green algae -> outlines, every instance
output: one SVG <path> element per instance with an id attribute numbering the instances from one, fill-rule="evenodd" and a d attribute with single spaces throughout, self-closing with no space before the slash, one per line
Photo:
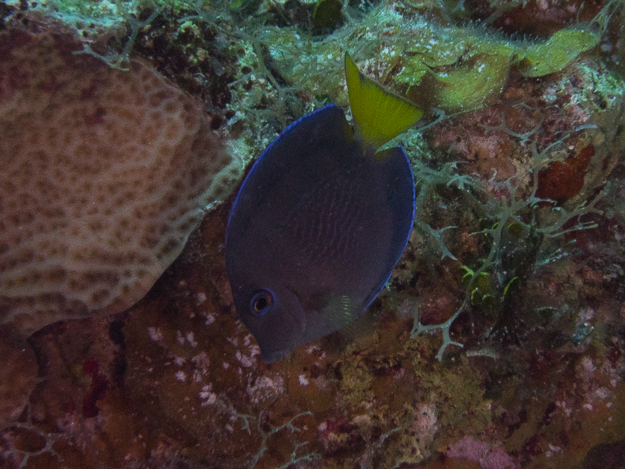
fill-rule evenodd
<path id="1" fill-rule="evenodd" d="M 599 43 L 601 36 L 599 32 L 594 32 L 581 29 L 566 29 L 555 32 L 545 43 L 535 44 L 520 48 L 516 62 L 517 67 L 522 75 L 528 77 L 539 77 L 560 71 L 571 63 L 582 53 L 594 48 Z"/>
<path id="2" fill-rule="evenodd" d="M 523 76 L 536 77 L 560 71 L 580 55 L 598 44 L 601 34 L 587 25 L 556 31 L 546 42 L 513 41 L 480 27 L 450 26 L 435 13 L 441 7 L 436 3 L 415 4 L 407 2 L 399 6 L 383 3 L 369 11 L 357 21 L 349 21 L 330 35 L 313 38 L 296 26 L 259 26 L 251 17 L 244 30 L 252 37 L 259 39 L 270 48 L 269 54 L 278 62 L 281 73 L 300 89 L 309 89 L 317 96 L 326 95 L 335 100 L 340 93 L 327 77 L 340 75 L 340 69 L 331 64 L 347 50 L 358 60 L 367 60 L 375 56 L 380 77 L 397 89 L 405 92 L 415 86 L 436 89 L 438 107 L 450 110 L 466 110 L 487 104 L 497 98 L 506 82 L 509 68 L 515 64 Z M 183 0 L 114 0 L 99 2 L 72 0 L 60 0 L 54 3 L 55 15 L 79 15 L 85 19 L 106 20 L 110 24 L 127 22 L 130 14 L 137 15 L 143 8 L 171 9 L 172 13 L 190 12 L 192 21 L 203 22 L 221 18 L 229 21 L 228 13 L 239 12 L 251 1 L 233 0 L 222 5 L 218 2 Z M 317 26 L 334 29 L 340 22 L 341 4 L 332 0 L 318 1 L 311 16 Z M 402 9 L 423 13 L 429 11 L 432 17 L 429 21 L 417 15 L 407 23 L 401 13 Z M 44 0 L 36 8 L 50 10 L 52 3 Z M 285 16 L 284 6 L 275 6 L 281 16 Z M 266 11 L 273 3 L 261 6 L 261 11 Z M 7 3 L 18 5 L 17 0 Z M 232 35 L 225 29 L 226 36 Z"/>
<path id="3" fill-rule="evenodd" d="M 559 31 L 544 43 L 532 43 L 528 41 L 513 41 L 472 28 L 451 28 L 429 23 L 422 26 L 417 33 L 408 26 L 398 28 L 394 12 L 380 7 L 368 15 L 363 23 L 355 25 L 353 29 L 343 28 L 320 41 L 302 44 L 302 39 L 296 31 L 283 28 L 276 30 L 267 29 L 263 35 L 272 48 L 271 53 L 284 64 L 284 73 L 296 86 L 310 90 L 315 96 L 329 96 L 330 100 L 344 102 L 341 89 L 327 77 L 340 73 L 338 62 L 343 50 L 349 50 L 367 68 L 373 66 L 377 71 L 380 81 L 408 97 L 422 107 L 436 107 L 451 112 L 466 111 L 488 105 L 497 100 L 508 82 L 510 69 L 515 66 L 524 77 L 539 77 L 560 71 L 577 59 L 581 54 L 596 46 L 601 38 L 600 34 L 579 28 Z M 367 51 L 359 52 L 363 39 L 367 39 Z M 385 37 L 385 43 L 377 45 L 374 37 Z M 376 57 L 374 64 L 370 57 Z"/>
<path id="4" fill-rule="evenodd" d="M 577 59 L 580 54 L 598 45 L 601 36 L 599 33 L 578 29 L 556 31 L 545 43 L 515 42 L 499 37 L 490 37 L 477 30 L 461 30 L 454 42 L 443 42 L 436 39 L 430 39 L 437 47 L 413 46 L 403 52 L 408 56 L 403 63 L 403 69 L 395 78 L 400 82 L 410 85 L 408 96 L 419 104 L 428 104 L 453 112 L 470 110 L 488 105 L 498 99 L 508 80 L 508 74 L 511 67 L 515 66 L 524 77 L 540 77 L 560 71 Z"/>
<path id="5" fill-rule="evenodd" d="M 277 94 L 278 106 L 274 110 L 283 115 L 289 112 L 286 105 L 288 94 L 307 93 L 312 99 L 313 108 L 333 100 L 344 106 L 347 102 L 341 78 L 342 72 L 341 60 L 345 51 L 349 51 L 362 69 L 396 92 L 407 96 L 421 107 L 442 109 L 448 112 L 464 112 L 489 105 L 497 100 L 508 82 L 510 68 L 515 68 L 525 77 L 539 77 L 560 71 L 598 44 L 601 35 L 588 24 L 558 31 L 544 42 L 515 41 L 477 26 L 450 26 L 442 16 L 436 13 L 440 5 L 406 3 L 399 6 L 384 2 L 355 21 L 349 17 L 340 28 L 341 4 L 332 0 L 320 1 L 310 13 L 312 22 L 319 28 L 335 30 L 331 34 L 315 37 L 298 26 L 266 26 L 240 13 L 248 2 L 237 0 L 226 3 L 185 0 L 169 0 L 158 2 L 147 0 L 92 2 L 66 0 L 55 3 L 59 15 L 75 14 L 85 18 L 99 18 L 112 24 L 133 26 L 133 33 L 148 25 L 132 20 L 141 10 L 155 8 L 188 13 L 185 24 L 214 25 L 225 40 L 234 40 L 244 49 L 253 49 L 255 57 L 252 61 L 240 60 L 242 66 L 252 63 L 252 70 L 265 76 L 272 84 Z M 285 5 L 264 2 L 259 8 L 262 13 L 274 8 L 281 19 L 288 15 Z M 268 56 L 276 63 L 271 73 L 265 73 L 263 64 Z M 246 19 L 245 28 L 232 28 L 226 24 Z M 127 46 L 120 55 L 127 58 L 132 41 L 127 41 Z M 407 22 L 402 14 L 419 12 Z M 277 70 L 285 82 L 281 83 L 274 79 Z M 424 14 L 428 10 L 432 17 L 426 20 Z M 281 124 L 287 122 L 283 116 L 279 116 Z M 234 91 L 239 92 L 239 87 L 233 85 Z M 39 8 L 46 8 L 45 0 Z M 116 64 L 114 56 L 109 62 Z M 107 54 L 97 56 L 107 59 Z"/>
<path id="6" fill-rule="evenodd" d="M 328 73 L 332 75 L 341 73 L 336 64 L 343 50 L 348 50 L 365 69 L 373 69 L 382 83 L 404 94 L 421 106 L 427 105 L 453 112 L 470 110 L 490 104 L 498 98 L 507 83 L 510 69 L 514 66 L 522 76 L 539 77 L 560 71 L 577 59 L 583 53 L 597 46 L 602 34 L 592 29 L 592 25 L 580 25 L 575 28 L 558 31 L 544 42 L 514 41 L 500 35 L 488 33 L 477 27 L 451 27 L 431 22 L 418 21 L 400 26 L 397 11 L 386 5 L 381 5 L 366 15 L 361 22 L 353 23 L 317 41 L 306 41 L 294 29 L 287 33 L 288 28 L 280 28 L 279 32 L 268 28 L 263 34 L 273 49 L 272 54 L 276 60 L 284 61 L 284 74 L 297 86 L 311 90 L 316 96 L 329 96 L 330 100 L 343 101 L 342 90 L 328 80 Z M 285 34 L 291 34 L 290 40 L 285 40 Z"/>
<path id="7" fill-rule="evenodd" d="M 429 96 L 434 105 L 453 112 L 468 110 L 488 105 L 498 99 L 507 81 L 513 49 L 505 44 L 498 44 L 499 47 L 478 47 L 474 54 L 469 57 L 463 58 L 459 65 L 448 67 L 443 71 L 436 72 L 432 71 L 421 80 L 418 86 L 409 91 L 409 96 L 419 102 L 419 96 Z"/>

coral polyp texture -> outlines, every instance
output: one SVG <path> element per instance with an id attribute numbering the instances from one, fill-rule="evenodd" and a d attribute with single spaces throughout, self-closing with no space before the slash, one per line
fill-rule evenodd
<path id="1" fill-rule="evenodd" d="M 192 230 L 199 224 L 207 205 L 228 194 L 231 182 L 238 176 L 238 168 L 210 126 L 211 122 L 195 100 L 171 84 L 140 60 L 131 62 L 129 71 L 114 70 L 94 57 L 71 53 L 83 48 L 66 37 L 51 34 L 35 35 L 14 31 L 0 36 L 0 265 L 0 323 L 13 322 L 25 336 L 56 320 L 84 316 L 95 311 L 120 312 L 141 298 L 180 252 Z"/>

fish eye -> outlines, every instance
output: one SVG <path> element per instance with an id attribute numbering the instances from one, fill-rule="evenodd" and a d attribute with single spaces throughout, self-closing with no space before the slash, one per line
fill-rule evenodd
<path id="1" fill-rule="evenodd" d="M 252 315 L 259 317 L 265 315 L 272 307 L 274 303 L 274 299 L 273 294 L 269 291 L 265 290 L 261 290 L 255 294 L 252 298 L 250 302 L 250 311 Z"/>

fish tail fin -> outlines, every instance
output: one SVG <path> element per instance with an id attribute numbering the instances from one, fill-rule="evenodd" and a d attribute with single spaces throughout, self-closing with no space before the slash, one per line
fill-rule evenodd
<path id="1" fill-rule="evenodd" d="M 424 113 L 411 102 L 386 90 L 376 82 L 362 74 L 351 57 L 346 52 L 345 57 L 345 70 L 350 104 L 357 132 L 362 140 L 377 149 L 406 130 L 417 122 Z"/>

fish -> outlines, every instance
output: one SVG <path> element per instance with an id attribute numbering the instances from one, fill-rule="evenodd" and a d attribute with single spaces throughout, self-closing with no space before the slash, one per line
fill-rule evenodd
<path id="1" fill-rule="evenodd" d="M 360 316 L 378 295 L 389 279 L 406 246 L 414 223 L 415 205 L 415 183 L 409 160 L 401 146 L 377 151 L 383 145 L 409 128 L 421 117 L 422 111 L 406 100 L 390 92 L 360 72 L 349 54 L 345 54 L 345 72 L 354 125 L 349 124 L 342 108 L 334 104 L 329 104 L 302 117 L 291 124 L 261 154 L 242 183 L 231 209 L 226 231 L 225 259 L 234 305 L 241 320 L 258 343 L 263 361 L 270 363 L 282 360 L 294 349 L 345 327 Z"/>

